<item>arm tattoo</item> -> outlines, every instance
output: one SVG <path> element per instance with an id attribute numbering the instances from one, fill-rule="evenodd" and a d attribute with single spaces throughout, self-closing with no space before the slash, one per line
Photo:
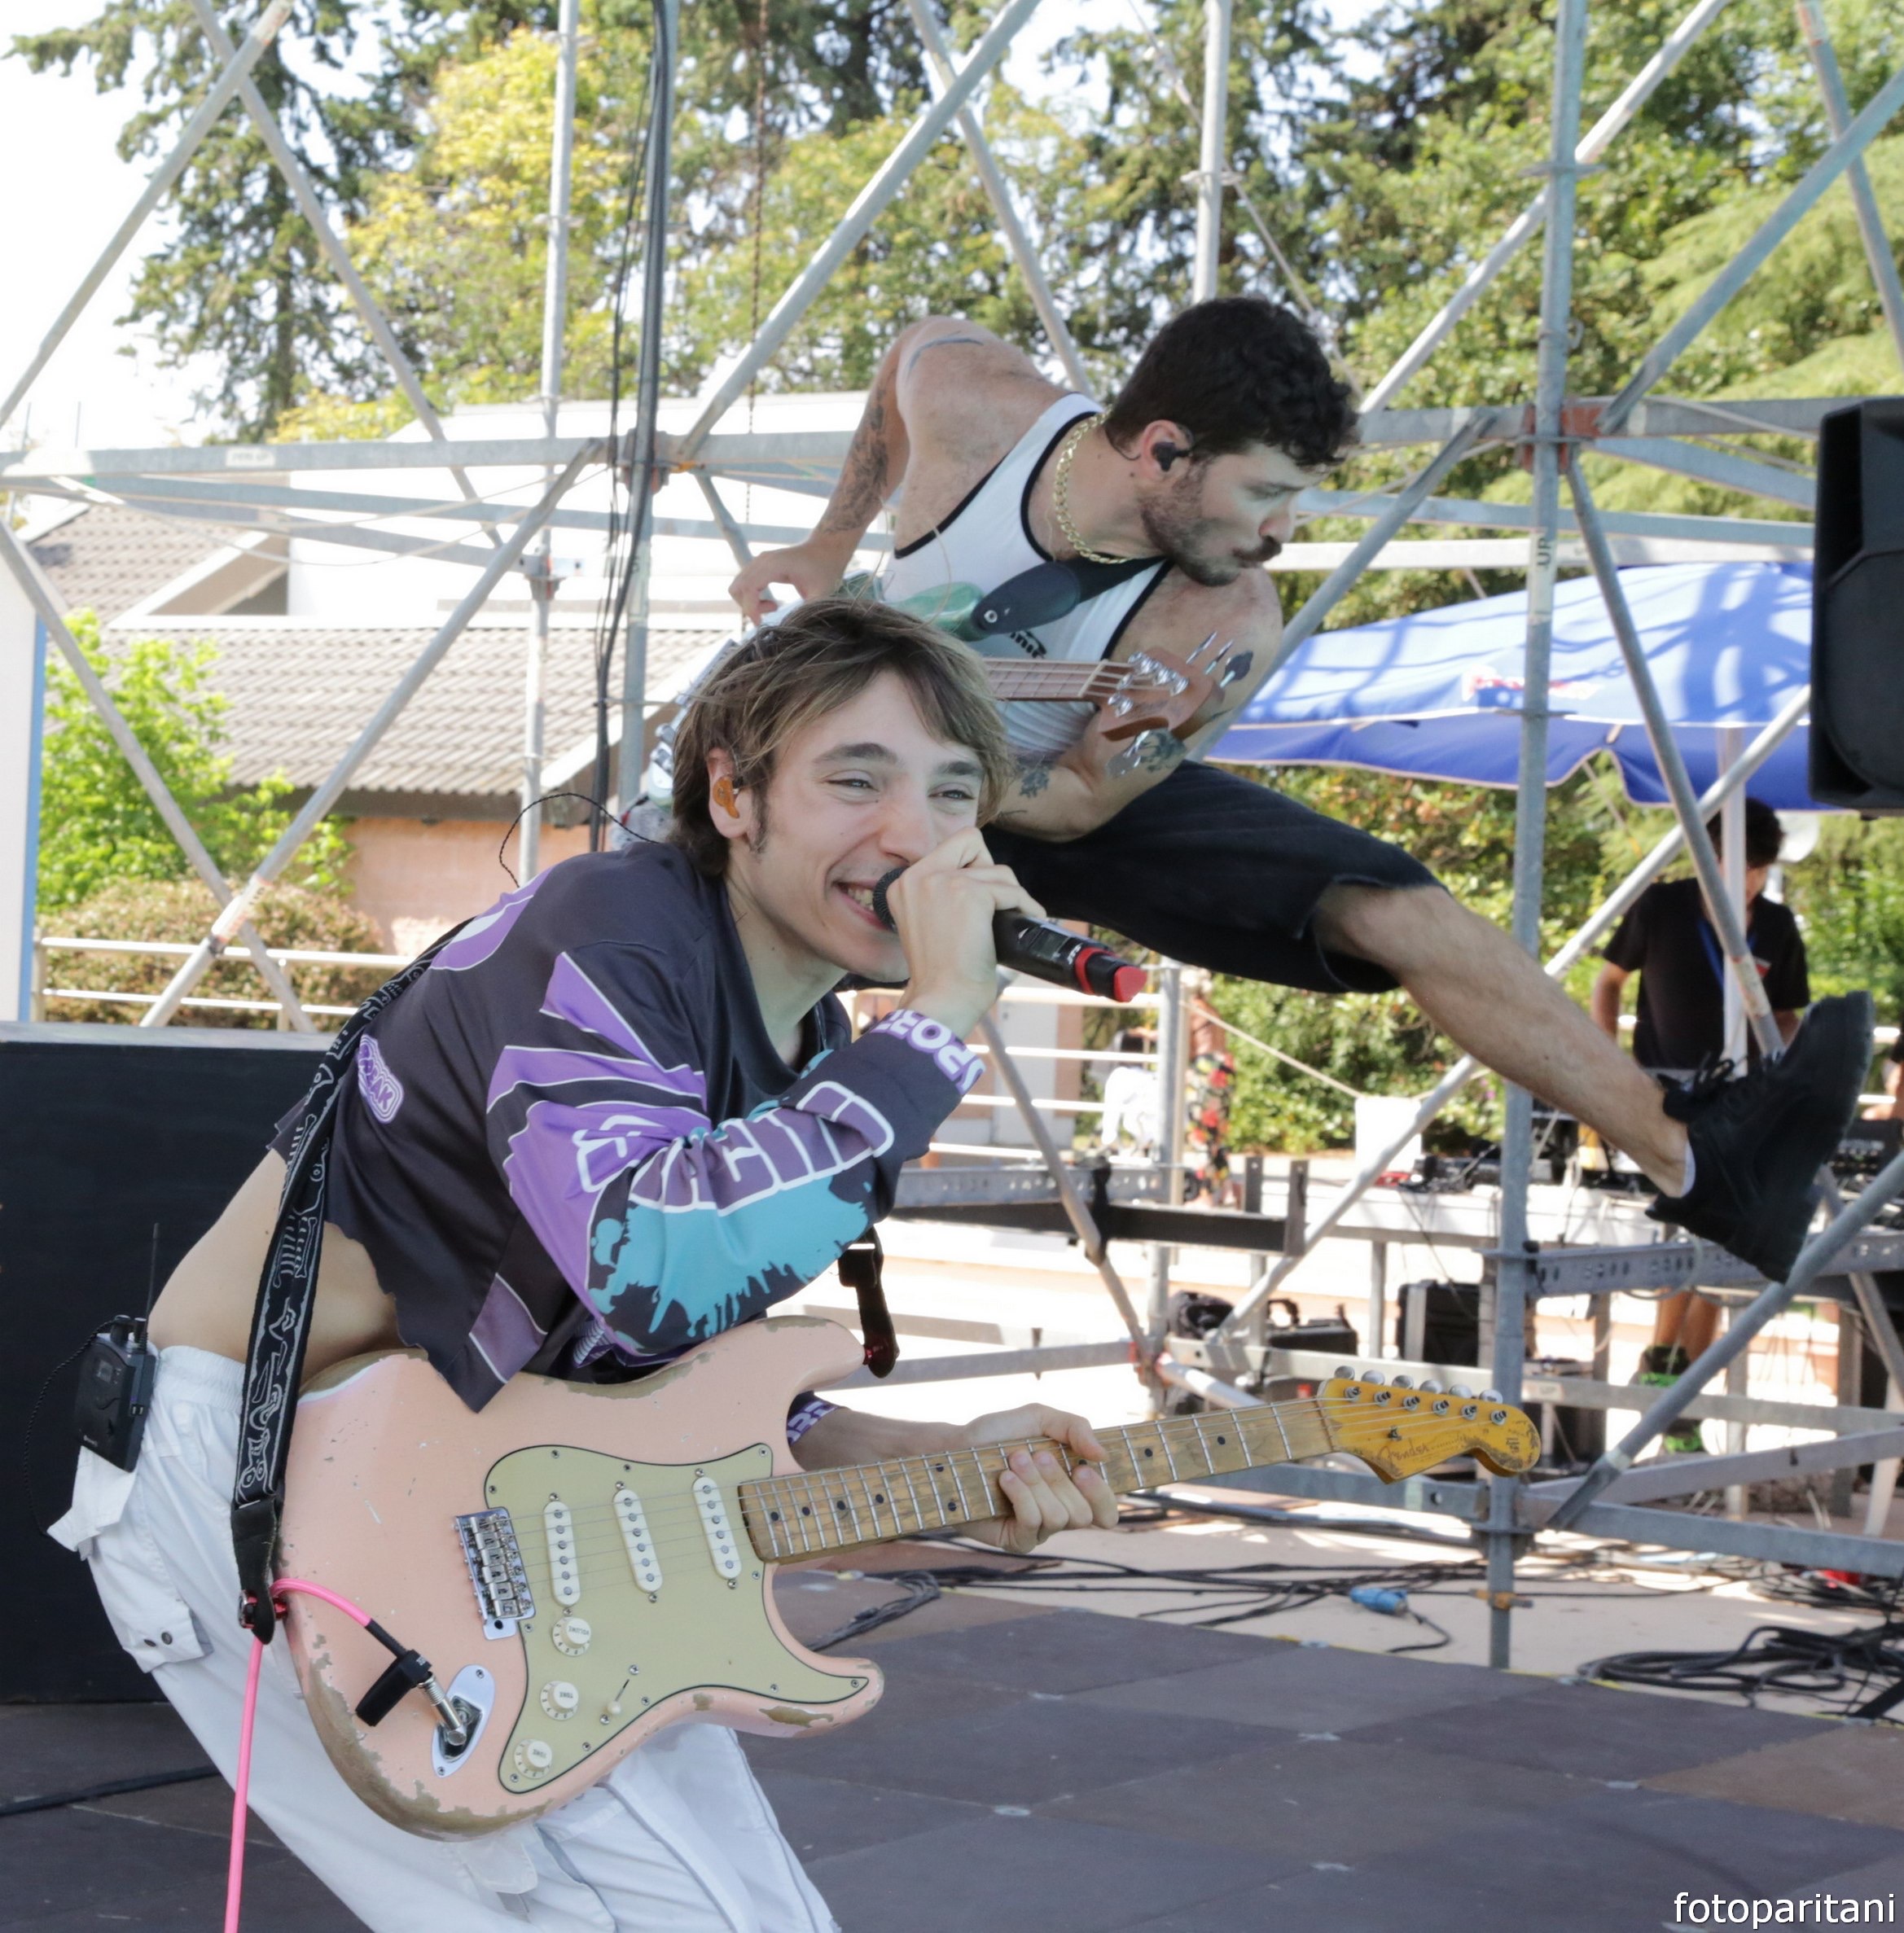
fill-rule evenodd
<path id="1" fill-rule="evenodd" d="M 815 531 L 815 535 L 850 533 L 856 539 L 866 531 L 885 501 L 889 457 L 886 435 L 887 407 L 882 388 L 875 384 L 842 467 L 839 484 Z"/>
<path id="2" fill-rule="evenodd" d="M 1023 756 L 1020 760 L 1020 768 L 1017 789 L 1021 796 L 1027 798 L 1034 797 L 1044 791 L 1051 782 L 1051 761 L 1047 758 L 1035 756 Z"/>
<path id="3" fill-rule="evenodd" d="M 1140 743 L 1138 763 L 1140 769 L 1147 772 L 1168 771 L 1186 756 L 1186 745 L 1172 733 L 1164 730 L 1154 730 L 1144 734 Z"/>

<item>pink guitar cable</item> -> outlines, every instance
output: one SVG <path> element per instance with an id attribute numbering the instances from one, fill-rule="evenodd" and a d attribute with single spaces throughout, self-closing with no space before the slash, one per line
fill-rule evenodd
<path id="1" fill-rule="evenodd" d="M 241 1906 L 251 1755 L 262 1663 L 267 1646 L 255 1638 L 248 1664 L 236 1774 L 224 1933 L 239 1933 Z M 362 1608 L 323 1587 L 298 1579 L 279 1579 L 272 1587 L 273 1602 L 281 1617 L 285 1608 L 280 1600 L 287 1593 L 301 1593 L 315 1597 L 343 1612 L 402 1657 L 402 1650 Z"/>

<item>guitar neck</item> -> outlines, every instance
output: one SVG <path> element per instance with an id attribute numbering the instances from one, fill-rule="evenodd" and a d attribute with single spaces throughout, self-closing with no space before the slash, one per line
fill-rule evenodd
<path id="1" fill-rule="evenodd" d="M 1074 702 L 1101 699 L 1115 695 L 1127 675 L 1121 666 L 1102 664 L 1067 662 L 1023 663 L 986 660 L 987 681 L 994 698 L 1002 702 Z"/>
<path id="2" fill-rule="evenodd" d="M 751 1542 L 763 1558 L 785 1559 L 905 1537 L 926 1530 L 953 1529 L 1010 1514 L 998 1484 L 1007 1456 L 1022 1448 L 1051 1450 L 1069 1471 L 1077 1459 L 1047 1439 L 786 1475 L 743 1484 L 739 1499 Z M 1250 1409 L 1204 1413 L 1096 1432 L 1108 1453 L 1102 1472 L 1117 1493 L 1321 1454 L 1336 1446 L 1318 1401 L 1306 1398 Z"/>

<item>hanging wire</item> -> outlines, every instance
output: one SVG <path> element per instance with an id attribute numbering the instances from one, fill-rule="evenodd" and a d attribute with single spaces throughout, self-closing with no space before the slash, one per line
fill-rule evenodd
<path id="1" fill-rule="evenodd" d="M 608 437 L 610 451 L 608 528 L 604 546 L 608 563 L 594 639 L 595 726 L 594 796 L 605 796 L 608 789 L 609 756 L 608 721 L 615 643 L 634 578 L 632 491 L 647 481 L 623 476 L 623 466 L 617 461 L 626 298 L 635 257 L 638 209 L 654 138 L 655 63 L 672 57 L 667 38 L 665 0 L 655 0 L 655 39 L 630 160 L 611 308 L 610 391 Z M 590 823 L 590 851 L 601 850 L 608 814 L 591 796 L 597 809 Z M 656 239 L 643 233 L 643 264 Z"/>

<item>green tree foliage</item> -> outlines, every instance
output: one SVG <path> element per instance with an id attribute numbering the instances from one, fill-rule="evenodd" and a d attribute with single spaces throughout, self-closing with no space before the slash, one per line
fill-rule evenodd
<path id="1" fill-rule="evenodd" d="M 201 938 L 216 911 L 210 894 L 197 879 L 116 879 L 59 914 L 57 936 L 166 941 L 188 946 Z M 337 892 L 274 884 L 258 902 L 254 923 L 268 946 L 311 951 L 375 953 L 384 950 L 374 922 L 348 905 Z M 207 971 L 173 1025 L 270 1029 L 279 1023 L 249 956 L 236 949 Z M 48 985 L 61 991 L 156 994 L 169 982 L 178 963 L 177 956 L 89 953 L 48 949 Z M 387 969 L 300 963 L 286 968 L 301 1002 L 309 1006 L 353 1009 L 383 984 Z M 59 1021 L 128 1023 L 137 1019 L 141 1002 L 61 998 L 47 1002 L 49 1017 Z M 321 1028 L 335 1028 L 339 1015 L 314 1015 Z"/>
<path id="2" fill-rule="evenodd" d="M 214 647 L 151 638 L 107 650 L 90 613 L 72 619 L 74 633 L 179 805 L 228 879 L 244 878 L 291 822 L 289 782 L 278 776 L 244 791 L 232 787 L 230 757 L 222 750 L 226 700 L 212 686 Z M 49 661 L 42 774 L 37 905 L 43 919 L 92 898 L 112 883 L 181 880 L 191 874 L 188 862 L 71 671 L 57 658 Z M 341 891 L 350 849 L 336 821 L 327 820 L 299 851 L 288 884 L 327 891 Z"/>

